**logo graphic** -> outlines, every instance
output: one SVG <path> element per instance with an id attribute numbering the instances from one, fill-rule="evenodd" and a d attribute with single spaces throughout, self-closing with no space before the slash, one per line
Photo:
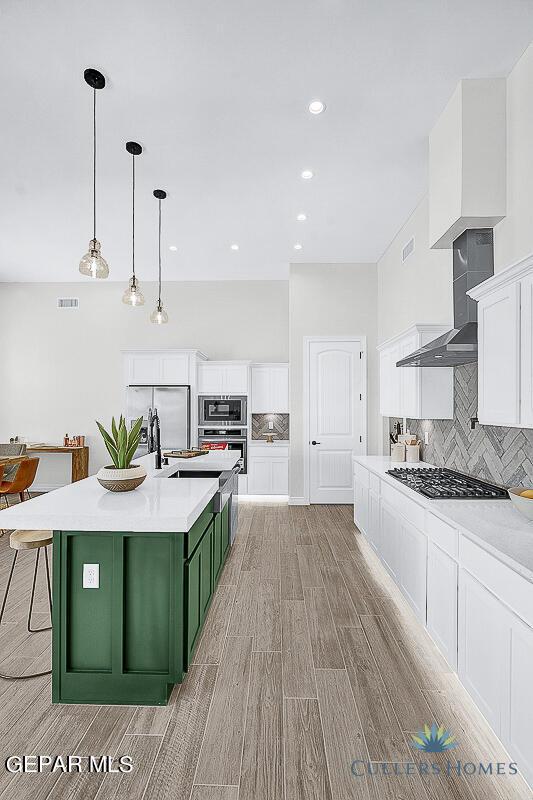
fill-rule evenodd
<path id="1" fill-rule="evenodd" d="M 411 745 L 417 749 L 429 753 L 440 753 L 454 748 L 458 745 L 453 735 L 442 726 L 437 728 L 436 724 L 432 725 L 430 729 L 426 723 L 423 730 L 419 731 L 417 735 L 412 735 L 412 740 Z"/>

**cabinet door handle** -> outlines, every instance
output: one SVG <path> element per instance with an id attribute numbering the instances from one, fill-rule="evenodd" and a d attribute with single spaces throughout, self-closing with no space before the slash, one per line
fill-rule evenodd
<path id="1" fill-rule="evenodd" d="M 315 445 L 320 445 L 321 443 L 314 440 L 312 440 L 311 443 L 312 445 L 317 446 Z"/>

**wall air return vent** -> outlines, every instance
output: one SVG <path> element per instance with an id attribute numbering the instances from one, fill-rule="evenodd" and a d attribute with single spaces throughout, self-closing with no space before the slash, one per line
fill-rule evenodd
<path id="1" fill-rule="evenodd" d="M 61 297 L 57 299 L 57 309 L 79 309 L 79 298 L 67 297 Z"/>
<path id="2" fill-rule="evenodd" d="M 402 250 L 402 263 L 406 261 L 409 256 L 414 252 L 415 246 L 415 239 L 413 236 L 404 246 Z"/>

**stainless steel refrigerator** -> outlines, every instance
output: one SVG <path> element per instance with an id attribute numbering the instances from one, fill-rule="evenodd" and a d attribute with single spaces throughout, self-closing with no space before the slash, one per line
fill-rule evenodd
<path id="1" fill-rule="evenodd" d="M 127 387 L 126 412 L 128 427 L 136 418 L 143 417 L 140 445 L 136 454 L 140 456 L 148 453 L 148 442 L 149 432 L 148 425 L 150 409 L 157 409 L 160 421 L 161 437 L 161 444 L 166 449 L 182 449 L 190 447 L 190 386 L 149 386 L 131 385 Z"/>

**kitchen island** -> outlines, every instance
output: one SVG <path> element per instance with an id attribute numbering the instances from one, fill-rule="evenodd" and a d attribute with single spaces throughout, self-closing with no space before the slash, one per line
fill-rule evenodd
<path id="1" fill-rule="evenodd" d="M 239 453 L 212 452 L 194 459 L 171 459 L 169 465 L 155 471 L 153 454 L 136 460 L 147 468 L 147 479 L 134 492 L 112 493 L 102 488 L 93 476 L 0 512 L 0 527 L 53 530 L 53 612 L 52 701 L 58 703 L 134 704 L 166 705 L 174 684 L 181 682 L 189 666 L 230 544 L 229 503 L 217 512 L 215 502 L 220 480 L 211 474 L 233 469 L 239 458 Z M 199 477 L 173 478 L 179 470 L 198 472 Z"/>

